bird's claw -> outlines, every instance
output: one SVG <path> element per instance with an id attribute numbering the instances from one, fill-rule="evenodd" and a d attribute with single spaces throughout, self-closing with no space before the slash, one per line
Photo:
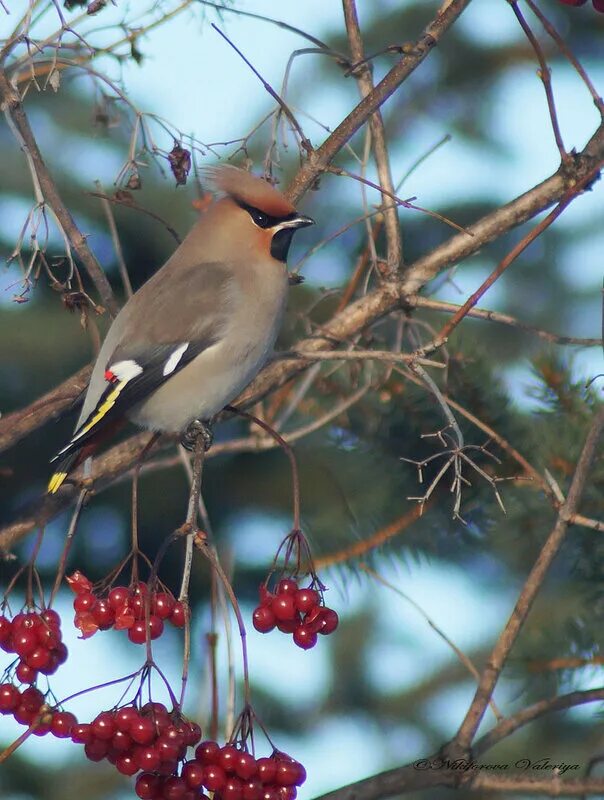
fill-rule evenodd
<path id="1" fill-rule="evenodd" d="M 201 435 L 204 445 L 204 449 L 207 453 L 213 442 L 213 432 L 210 423 L 199 420 L 193 420 L 186 429 L 182 435 L 181 439 L 181 443 L 184 448 L 189 451 L 194 451 L 197 440 Z"/>

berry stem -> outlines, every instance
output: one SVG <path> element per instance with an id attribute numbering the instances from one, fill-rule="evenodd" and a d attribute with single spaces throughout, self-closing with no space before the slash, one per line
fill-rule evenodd
<path id="1" fill-rule="evenodd" d="M 51 608 L 57 593 L 59 591 L 65 572 L 68 557 L 77 528 L 77 526 L 84 503 L 88 493 L 88 489 L 82 489 L 80 493 L 70 522 L 54 582 L 51 592 L 47 608 Z"/>
<path id="2" fill-rule="evenodd" d="M 244 683 L 244 703 L 246 707 L 250 705 L 250 689 L 247 644 L 247 636 L 242 614 L 231 584 L 228 579 L 221 565 L 215 549 L 207 543 L 205 537 L 196 536 L 194 542 L 196 546 L 204 554 L 219 577 L 230 601 L 237 620 L 242 646 L 242 659 Z"/>
<path id="3" fill-rule="evenodd" d="M 63 706 L 70 701 L 76 698 L 97 690 L 122 683 L 126 681 L 134 681 L 141 673 L 144 668 L 143 666 L 136 671 L 123 677 L 89 687 L 85 688 L 62 699 L 57 705 Z"/>
<path id="4" fill-rule="evenodd" d="M 269 424 L 252 414 L 230 405 L 226 405 L 225 409 L 254 422 L 278 442 L 285 452 L 290 462 L 292 475 L 293 497 L 293 530 L 300 530 L 300 486 L 297 462 L 292 448 L 286 440 L 274 429 Z"/>
<path id="5" fill-rule="evenodd" d="M 43 716 L 47 714 L 49 710 L 48 706 L 44 704 L 35 718 L 26 730 L 0 753 L 0 764 L 7 760 L 31 735 L 40 722 Z"/>

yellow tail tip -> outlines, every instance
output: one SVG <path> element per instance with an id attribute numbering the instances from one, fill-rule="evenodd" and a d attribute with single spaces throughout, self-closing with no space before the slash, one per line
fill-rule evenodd
<path id="1" fill-rule="evenodd" d="M 67 477 L 67 472 L 58 472 L 53 474 L 48 484 L 47 491 L 50 495 L 56 493 Z"/>

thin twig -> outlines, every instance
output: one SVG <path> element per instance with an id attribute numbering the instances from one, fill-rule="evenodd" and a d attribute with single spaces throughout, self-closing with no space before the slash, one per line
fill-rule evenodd
<path id="1" fill-rule="evenodd" d="M 513 647 L 548 571 L 563 541 L 569 525 L 567 517 L 576 512 L 588 478 L 590 468 L 597 449 L 598 443 L 604 424 L 604 409 L 599 409 L 594 416 L 575 470 L 566 501 L 559 511 L 556 522 L 526 580 L 510 617 L 495 645 L 484 670 L 473 700 L 467 713 L 455 737 L 455 744 L 463 751 L 469 748 L 479 726 L 492 693 L 499 679 L 502 670 Z"/>
<path id="2" fill-rule="evenodd" d="M 361 562 L 359 568 L 409 603 L 423 618 L 434 631 L 445 643 L 449 647 L 472 676 L 478 682 L 480 678 L 480 674 L 469 657 L 459 648 L 455 644 L 431 618 L 417 602 L 366 564 Z M 502 722 L 503 716 L 493 700 L 491 698 L 490 706 L 497 721 Z"/>
<path id="3" fill-rule="evenodd" d="M 396 207 L 386 204 L 386 197 L 392 197 L 395 193 L 383 120 L 379 107 L 369 120 L 372 137 L 372 144 L 380 185 L 385 190 L 382 194 L 382 203 L 385 207 L 383 212 L 387 246 L 387 256 L 384 277 L 391 278 L 397 271 L 401 265 L 403 257 L 402 240 Z M 353 64 L 364 60 L 364 49 L 355 0 L 343 0 L 344 15 L 351 55 Z M 370 66 L 365 63 L 352 73 L 357 80 L 362 98 L 368 96 L 374 88 Z"/>

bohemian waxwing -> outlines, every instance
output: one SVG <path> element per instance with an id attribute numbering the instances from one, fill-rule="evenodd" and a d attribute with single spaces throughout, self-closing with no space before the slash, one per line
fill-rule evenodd
<path id="1" fill-rule="evenodd" d="M 288 200 L 267 182 L 235 167 L 223 166 L 208 170 L 210 181 L 224 196 L 212 203 L 167 262 L 127 302 L 110 327 L 96 361 L 73 437 L 55 458 L 60 460 L 47 489 L 54 494 L 66 478 L 124 418 L 152 431 L 181 433 L 202 428 L 256 376 L 272 351 L 285 308 L 288 285 L 286 259 L 294 231 L 313 224 L 313 220 L 298 213 Z"/>

